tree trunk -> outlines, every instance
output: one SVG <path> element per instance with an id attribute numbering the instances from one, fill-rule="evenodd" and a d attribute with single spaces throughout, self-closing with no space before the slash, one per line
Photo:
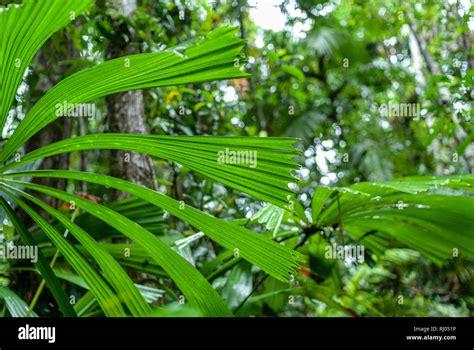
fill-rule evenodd
<path id="1" fill-rule="evenodd" d="M 148 134 L 148 129 L 144 109 L 143 90 L 136 90 L 115 94 L 107 97 L 107 104 L 109 119 L 109 130 L 113 133 L 144 134 Z M 157 189 L 156 178 L 152 161 L 149 156 L 125 151 L 111 150 L 110 167 L 110 172 L 112 176 L 124 179 L 150 188 Z M 125 34 L 130 37 L 128 41 L 124 41 L 122 36 L 117 36 L 116 39 L 111 41 L 107 49 L 107 53 L 108 59 L 129 55 L 137 52 L 129 43 L 133 41 L 133 31 Z M 120 14 L 125 17 L 133 17 L 137 7 L 137 0 L 111 0 L 109 3 L 109 8 L 113 8 Z M 114 200 L 120 199 L 128 197 L 128 194 L 120 191 L 114 191 L 113 196 Z M 118 19 L 112 24 L 117 31 L 121 31 L 124 27 Z"/>
<path id="2" fill-rule="evenodd" d="M 27 141 L 25 145 L 25 154 L 39 148 L 71 137 L 72 131 L 72 120 L 68 118 L 61 118 L 48 125 Z M 70 66 L 64 64 L 58 65 L 54 62 L 41 50 L 37 56 L 37 60 L 41 67 L 46 70 L 51 70 L 51 68 L 58 67 L 47 74 L 40 79 L 37 86 L 31 88 L 36 90 L 36 95 L 32 96 L 32 100 L 36 101 L 55 85 L 64 79 Z M 45 158 L 40 165 L 40 169 L 50 169 L 67 170 L 69 167 L 69 153 L 65 153 Z M 67 180 L 63 179 L 45 178 L 34 178 L 32 182 L 61 190 L 65 190 L 67 185 Z M 66 32 L 63 39 L 68 48 L 66 54 L 58 52 L 56 58 L 58 62 L 68 60 L 79 55 L 70 38 Z M 42 200 L 51 206 L 58 208 L 61 202 L 56 198 L 40 193 L 35 193 L 36 197 Z M 57 51 L 52 41 L 47 43 L 51 51 L 55 52 Z M 50 218 L 49 214 L 43 212 L 44 216 Z"/>
<path id="3" fill-rule="evenodd" d="M 409 44 L 411 53 L 415 63 L 416 64 L 420 62 L 422 56 L 426 64 L 428 72 L 431 76 L 436 75 L 441 75 L 442 73 L 441 69 L 438 63 L 428 50 L 428 41 L 420 34 L 418 34 L 420 30 L 413 16 L 410 16 L 409 26 L 410 30 Z M 452 112 L 452 120 L 456 128 L 454 135 L 454 138 L 458 144 L 461 144 L 468 135 L 462 127 L 456 114 Z M 452 103 L 451 95 L 449 91 L 446 87 L 440 86 L 439 90 L 441 97 L 436 103 L 439 105 L 447 105 Z M 466 167 L 469 173 L 472 172 L 474 160 L 465 152 L 460 156 L 464 159 Z M 439 140 L 434 139 L 431 145 L 435 159 L 441 152 L 441 144 Z M 436 174 L 439 176 L 443 175 L 444 167 L 442 164 L 438 164 L 436 168 Z M 434 122 L 432 116 L 428 115 L 426 119 L 428 125 L 432 125 Z M 415 66 L 417 73 L 417 77 L 422 74 L 420 68 Z M 426 83 L 426 78 L 422 80 Z M 454 148 L 453 152 L 457 151 Z M 417 81 L 419 84 L 419 77 Z"/>

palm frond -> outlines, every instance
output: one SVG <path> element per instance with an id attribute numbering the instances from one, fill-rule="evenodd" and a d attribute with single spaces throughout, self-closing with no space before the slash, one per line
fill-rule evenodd
<path id="1" fill-rule="evenodd" d="M 190 302 L 197 307 L 207 316 L 233 316 L 217 293 L 200 273 L 182 257 L 152 234 L 136 223 L 106 207 L 75 195 L 71 195 L 65 192 L 47 187 L 30 183 L 22 183 L 24 187 L 50 195 L 67 202 L 74 202 L 76 207 L 82 208 L 105 222 L 147 250 L 148 254 L 166 271 Z M 34 213 L 33 217 L 40 227 L 50 230 L 54 230 L 54 227 L 47 222 L 38 214 Z M 23 207 L 22 201 L 16 200 L 19 205 Z M 22 196 L 24 192 L 17 190 Z M 24 209 L 30 211 L 28 206 Z M 53 241 L 54 245 L 58 242 Z"/>
<path id="2" fill-rule="evenodd" d="M 131 197 L 113 202 L 103 204 L 107 207 L 137 223 L 155 235 L 163 235 L 165 227 L 162 209 L 156 207 L 151 210 L 149 203 L 140 199 L 135 197 Z M 116 230 L 87 212 L 83 212 L 76 216 L 74 223 L 83 229 L 91 237 L 98 241 L 122 235 Z M 31 227 L 30 231 L 36 245 L 50 241 L 38 227 Z M 60 228 L 61 226 L 57 219 L 52 218 L 50 222 L 55 228 Z"/>
<path id="3" fill-rule="evenodd" d="M 163 194 L 123 180 L 103 175 L 71 171 L 42 171 L 2 174 L 1 178 L 12 177 L 28 176 L 49 177 L 59 177 L 95 183 L 119 189 L 151 203 L 167 211 L 171 214 L 189 223 L 218 243 L 230 250 L 238 250 L 239 255 L 281 281 L 289 281 L 295 273 L 300 261 L 304 260 L 303 256 L 298 253 L 263 236 L 232 223 L 212 217 L 188 205 L 183 205 L 179 202 Z M 21 185 L 27 188 L 33 189 L 56 196 L 64 201 L 66 196 L 62 191 L 56 191 L 36 185 L 22 182 Z M 78 197 L 67 194 L 68 201 Z M 77 200 L 76 206 L 81 207 Z"/>
<path id="4" fill-rule="evenodd" d="M 439 178 L 419 177 L 411 179 L 395 180 L 379 183 L 359 183 L 346 188 L 337 188 L 317 189 L 313 198 L 313 216 L 316 227 L 339 225 L 341 218 L 344 229 L 351 234 L 354 239 L 381 253 L 389 247 L 391 241 L 397 241 L 417 251 L 437 264 L 442 265 L 449 259 L 458 256 L 474 259 L 474 217 L 471 212 L 474 207 L 474 198 L 470 193 L 474 179 L 472 175 Z"/>
<path id="5" fill-rule="evenodd" d="M 294 192 L 288 187 L 289 183 L 297 181 L 289 172 L 299 167 L 292 159 L 299 154 L 292 146 L 297 140 L 289 138 L 253 138 L 197 136 L 190 137 L 182 136 L 178 137 L 146 135 L 106 134 L 98 134 L 78 137 L 57 142 L 43 147 L 27 154 L 18 162 L 13 162 L 0 170 L 4 172 L 15 167 L 46 157 L 62 153 L 84 150 L 103 149 L 118 149 L 143 153 L 174 161 L 205 176 L 260 199 L 289 210 L 290 202 L 297 203 L 294 197 Z M 226 149 L 247 155 L 252 151 L 256 167 L 251 167 L 246 163 L 229 164 L 219 161 L 220 151 L 226 153 Z M 295 209 L 301 212 L 302 208 L 296 205 Z"/>
<path id="6" fill-rule="evenodd" d="M 27 0 L 21 5 L 12 4 L 7 7 L 0 7 L 0 35 L 1 39 L 0 48 L 0 60 L 2 64 L 0 70 L 0 130 L 2 130 L 7 119 L 8 113 L 24 74 L 35 54 L 50 36 L 66 25 L 85 10 L 94 0 L 65 0 L 61 1 L 51 0 Z"/>
<path id="7" fill-rule="evenodd" d="M 105 275 L 106 280 L 111 284 L 122 302 L 126 304 L 133 316 L 146 316 L 151 310 L 139 292 L 135 287 L 131 279 L 117 262 L 104 248 L 88 235 L 85 231 L 75 224 L 66 216 L 40 200 L 24 192 L 20 192 L 22 196 L 26 198 L 44 210 L 59 221 L 78 241 L 88 252 L 98 264 Z"/>
<path id="8" fill-rule="evenodd" d="M 68 297 L 64 291 L 59 281 L 56 277 L 41 251 L 38 251 L 38 261 L 36 265 L 38 269 L 55 298 L 58 303 L 58 305 L 64 316 L 77 316 L 72 306 L 71 305 Z M 32 246 L 37 243 L 35 241 L 21 220 L 2 197 L 0 199 L 0 204 L 7 214 L 10 221 L 20 236 L 21 240 L 26 244 Z"/>
<path id="9" fill-rule="evenodd" d="M 28 306 L 25 301 L 18 296 L 18 295 L 8 288 L 0 285 L 0 298 L 5 304 L 8 311 L 12 317 L 37 317 L 37 314 L 32 311 L 30 311 Z"/>
<path id="10" fill-rule="evenodd" d="M 121 304 L 120 301 L 107 284 L 94 268 L 90 265 L 88 261 L 78 253 L 70 243 L 51 225 L 40 215 L 19 198 L 15 197 L 7 190 L 3 184 L 3 191 L 11 194 L 15 201 L 40 227 L 48 236 L 64 257 L 76 271 L 87 283 L 96 297 L 104 312 L 108 316 L 126 316 L 126 313 Z M 10 187 L 10 190 L 15 190 L 15 187 Z"/>
<path id="11" fill-rule="evenodd" d="M 164 52 L 139 54 L 111 60 L 88 69 L 83 70 L 68 77 L 47 92 L 32 108 L 21 122 L 5 145 L 0 157 L 0 163 L 4 162 L 25 142 L 44 127 L 63 115 L 58 112 L 58 106 L 63 106 L 65 102 L 69 104 L 78 104 L 92 101 L 100 97 L 119 92 L 148 88 L 244 77 L 249 75 L 240 71 L 241 62 L 240 53 L 245 41 L 236 37 L 237 27 L 222 27 L 210 33 L 204 38 L 196 41 L 193 46 L 173 49 Z"/>

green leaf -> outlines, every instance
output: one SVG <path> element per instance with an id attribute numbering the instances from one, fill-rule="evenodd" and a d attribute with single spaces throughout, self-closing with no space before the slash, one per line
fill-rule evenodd
<path id="1" fill-rule="evenodd" d="M 236 78 L 249 76 L 239 70 L 242 63 L 239 56 L 245 42 L 236 36 L 238 28 L 234 27 L 222 27 L 210 33 L 206 37 L 195 41 L 191 47 L 177 47 L 163 52 L 138 54 L 114 59 L 74 74 L 63 80 L 47 92 L 31 109 L 15 130 L 0 155 L 0 163 L 4 162 L 25 142 L 44 127 L 69 111 L 62 111 L 64 105 L 85 103 L 110 94 L 132 90 Z"/>
<path id="2" fill-rule="evenodd" d="M 451 176 L 431 177 L 409 177 L 397 179 L 383 183 L 372 184 L 375 186 L 379 186 L 391 188 L 401 192 L 414 193 L 427 192 L 425 191 L 441 188 L 443 187 L 448 188 L 462 189 L 467 190 L 474 191 L 474 175 Z"/>
<path id="3" fill-rule="evenodd" d="M 474 198 L 441 196 L 434 195 L 428 196 L 418 196 L 412 199 L 416 202 L 416 206 L 407 203 L 412 202 L 406 196 L 397 198 L 399 203 L 402 199 L 407 207 L 395 208 L 384 208 L 362 211 L 348 215 L 344 221 L 348 230 L 352 227 L 359 225 L 363 225 L 365 229 L 381 231 L 389 234 L 397 240 L 418 251 L 438 264 L 442 264 L 446 260 L 453 257 L 457 251 L 459 256 L 474 258 L 474 220 L 470 208 L 474 208 Z"/>
<path id="4" fill-rule="evenodd" d="M 109 203 L 103 205 L 125 216 L 131 220 L 139 224 L 149 231 L 156 235 L 163 235 L 164 225 L 163 211 L 159 208 L 150 209 L 149 203 L 138 198 L 133 197 Z M 119 232 L 100 220 L 86 212 L 78 215 L 74 221 L 75 224 L 79 226 L 92 237 L 98 241 L 108 238 L 121 235 Z M 36 243 L 43 243 L 48 240 L 41 230 L 35 228 L 30 229 Z M 61 225 L 55 218 L 50 223 L 57 228 Z"/>
<path id="5" fill-rule="evenodd" d="M 151 304 L 157 301 L 163 294 L 164 290 L 159 289 L 139 284 L 135 284 L 136 289 L 138 290 L 146 302 Z M 54 272 L 57 277 L 58 277 L 70 282 L 84 289 L 89 290 L 89 288 L 81 277 L 70 273 L 69 271 L 67 272 L 58 271 L 56 268 Z M 150 308 L 148 312 L 147 316 L 152 309 Z"/>
<path id="6" fill-rule="evenodd" d="M 471 212 L 474 207 L 474 197 L 469 195 L 474 180 L 472 175 L 433 178 L 429 177 L 420 177 L 394 180 L 381 183 L 360 183 L 353 185 L 341 192 L 340 188 L 330 188 L 339 191 L 339 204 L 333 197 L 322 211 L 317 222 L 318 226 L 330 226 L 337 225 L 341 214 L 344 228 L 355 239 L 379 254 L 383 253 L 396 240 L 417 251 L 438 265 L 444 264 L 451 258 L 459 257 L 474 258 L 474 217 Z M 447 188 L 441 192 L 441 188 Z"/>
<path id="7" fill-rule="evenodd" d="M 75 305 L 74 307 L 79 317 L 83 317 L 87 312 L 89 312 L 98 305 L 97 300 L 92 292 L 88 291 L 83 295 Z"/>
<path id="8" fill-rule="evenodd" d="M 189 305 L 181 305 L 177 303 L 172 303 L 174 304 L 169 304 L 162 307 L 154 310 L 150 313 L 149 317 L 202 317 L 202 313 L 198 310 Z"/>
<path id="9" fill-rule="evenodd" d="M 68 297 L 65 293 L 59 281 L 56 277 L 42 253 L 38 250 L 38 259 L 36 266 L 40 272 L 50 290 L 58 303 L 59 308 L 62 312 L 64 316 L 77 316 L 69 301 Z M 20 236 L 22 241 L 26 244 L 32 246 L 36 244 L 33 238 L 22 222 L 4 199 L 0 197 L 0 204 L 6 212 L 11 222 Z"/>
<path id="10" fill-rule="evenodd" d="M 119 262 L 121 266 L 122 266 L 134 269 L 159 277 L 164 277 L 169 278 L 166 272 L 154 262 L 148 253 L 142 248 L 136 244 L 101 243 L 101 246 Z M 55 249 L 54 247 L 44 247 L 41 249 L 45 257 L 50 257 L 54 255 Z M 89 256 L 91 255 L 80 245 L 75 245 L 75 248 L 82 254 Z M 130 253 L 130 255 L 128 256 L 124 253 Z"/>
<path id="11" fill-rule="evenodd" d="M 147 251 L 150 255 L 170 276 L 190 302 L 201 310 L 205 316 L 233 316 L 220 297 L 203 276 L 191 265 L 186 260 L 151 233 L 136 223 L 106 207 L 77 196 L 71 195 L 65 192 L 32 183 L 24 183 L 25 187 L 53 196 L 67 202 L 74 201 L 76 206 L 87 211 L 110 225 L 138 244 Z"/>
<path id="12" fill-rule="evenodd" d="M 333 189 L 321 186 L 318 186 L 313 196 L 311 204 L 312 210 L 312 221 L 313 223 L 317 223 L 320 214 L 323 208 L 323 207 L 327 200 L 331 195 L 334 191 Z"/>
<path id="13" fill-rule="evenodd" d="M 28 305 L 17 295 L 7 287 L 0 286 L 0 298 L 4 301 L 9 312 L 12 317 L 39 317 L 32 311 L 30 312 Z"/>
<path id="14" fill-rule="evenodd" d="M 271 204 L 268 204 L 263 207 L 256 213 L 252 216 L 251 220 L 257 222 L 261 224 L 265 224 L 265 228 L 273 232 L 273 236 L 276 236 L 277 233 L 283 220 L 288 220 L 289 216 L 289 213 L 283 209 L 275 206 Z"/>
<path id="15" fill-rule="evenodd" d="M 113 287 L 122 302 L 126 304 L 133 316 L 145 316 L 150 312 L 150 308 L 134 285 L 131 279 L 114 258 L 99 244 L 93 239 L 82 229 L 74 223 L 66 216 L 40 200 L 24 192 L 20 192 L 22 196 L 34 203 L 59 221 L 78 241 L 98 264 L 104 273 L 106 279 Z"/>
<path id="16" fill-rule="evenodd" d="M 113 134 L 96 134 L 72 138 L 48 145 L 27 154 L 18 162 L 11 163 L 0 170 L 4 171 L 38 159 L 62 153 L 84 150 L 109 149 L 118 149 L 143 153 L 174 161 L 207 177 L 282 208 L 288 209 L 291 200 L 295 205 L 295 210 L 304 218 L 303 210 L 294 198 L 294 192 L 288 188 L 288 184 L 297 180 L 289 173 L 299 166 L 292 160 L 299 153 L 292 146 L 297 140 L 290 138 L 228 137 L 195 136 L 191 137 L 182 136 L 176 137 L 169 136 Z M 237 152 L 256 152 L 257 156 L 256 168 L 252 168 L 247 164 L 223 164 L 219 162 L 219 155 L 227 149 Z"/>
<path id="17" fill-rule="evenodd" d="M 291 288 L 286 284 L 271 277 L 264 282 L 264 292 L 262 295 L 261 299 L 265 299 L 266 304 L 275 312 L 280 312 L 287 304 L 288 300 L 287 295 Z M 256 301 L 255 299 L 251 299 L 251 301 Z"/>
<path id="18" fill-rule="evenodd" d="M 239 306 L 242 301 L 251 293 L 253 284 L 252 282 L 251 265 L 246 262 L 242 261 L 234 267 L 231 270 L 229 274 L 226 279 L 226 282 L 223 288 L 221 293 L 223 298 L 231 309 L 234 309 Z"/>
<path id="19" fill-rule="evenodd" d="M 94 0 L 68 0 L 64 1 L 50 0 L 25 0 L 22 5 L 11 4 L 7 7 L 0 7 L 0 35 L 1 39 L 0 48 L 0 130 L 2 130 L 7 119 L 8 113 L 24 74 L 35 54 L 50 36 L 66 25 L 85 10 Z"/>
<path id="20" fill-rule="evenodd" d="M 301 254 L 260 235 L 233 223 L 215 218 L 187 205 L 182 206 L 179 202 L 163 194 L 123 180 L 103 175 L 72 171 L 55 171 L 44 170 L 40 171 L 28 172 L 28 176 L 66 178 L 95 183 L 124 191 L 149 202 L 167 211 L 171 214 L 189 223 L 221 245 L 232 251 L 237 250 L 239 256 L 257 266 L 274 277 L 285 282 L 289 281 L 292 275 L 295 275 L 300 262 L 305 259 Z M 26 173 L 11 173 L 0 175 L 0 178 L 25 176 Z M 20 183 L 27 188 L 40 188 L 34 184 Z M 74 200 L 75 196 L 70 196 L 70 200 Z M 52 193 L 50 189 L 46 192 Z M 41 187 L 41 191 L 46 190 Z"/>
<path id="21" fill-rule="evenodd" d="M 303 72 L 298 68 L 294 66 L 285 65 L 281 65 L 281 70 L 295 77 L 300 81 L 304 81 L 305 80 L 305 76 Z"/>
<path id="22" fill-rule="evenodd" d="M 106 283 L 98 273 L 94 269 L 71 245 L 59 232 L 36 212 L 17 197 L 13 197 L 15 201 L 41 228 L 48 236 L 64 257 L 89 286 L 107 316 L 127 316 L 118 299 L 114 294 Z M 9 193 L 5 186 L 7 185 L 2 185 L 4 192 Z"/>
<path id="23" fill-rule="evenodd" d="M 3 223 L 1 231 L 4 235 L 5 233 L 6 241 L 10 241 L 14 238 L 15 232 L 15 228 L 12 226 L 7 225 L 2 221 Z M 8 202 L 5 201 L 3 197 L 0 197 L 0 200 L 2 200 L 2 205 L 4 201 L 8 206 Z"/>
<path id="24" fill-rule="evenodd" d="M 109 208 L 125 216 L 131 220 L 139 224 L 155 235 L 159 235 L 163 234 L 165 223 L 164 225 L 163 211 L 158 208 L 152 210 L 147 202 L 137 198 L 128 198 L 105 205 Z M 86 232 L 97 240 L 108 238 L 114 236 L 120 235 L 119 232 L 95 217 L 86 212 L 76 218 L 75 223 L 81 227 Z"/>

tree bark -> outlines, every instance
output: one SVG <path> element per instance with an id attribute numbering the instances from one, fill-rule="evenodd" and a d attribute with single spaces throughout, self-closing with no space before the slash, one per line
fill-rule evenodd
<path id="1" fill-rule="evenodd" d="M 130 91 L 124 93 L 116 94 L 108 97 L 107 104 L 109 115 L 109 128 L 112 133 L 143 134 L 149 133 L 144 112 L 143 91 Z M 117 150 L 112 150 L 110 166 L 111 175 L 120 178 L 155 189 L 157 188 L 155 175 L 152 161 L 149 156 L 142 154 Z M 126 198 L 128 194 L 118 191 L 114 192 L 114 199 Z"/>
<path id="2" fill-rule="evenodd" d="M 115 94 L 107 97 L 107 104 L 109 119 L 109 130 L 113 133 L 142 134 L 147 134 L 148 130 L 144 108 L 143 90 L 136 90 Z M 112 150 L 110 160 L 110 174 L 115 177 L 121 178 L 150 188 L 157 189 L 157 184 L 152 159 L 147 155 L 124 151 Z M 124 56 L 130 54 L 137 53 L 135 49 L 129 43 L 133 41 L 133 34 L 132 30 L 124 34 L 130 37 L 126 40 L 120 39 L 124 33 L 119 32 L 125 28 L 117 18 L 112 25 L 121 36 L 116 36 L 117 40 L 112 40 L 107 49 L 107 53 L 108 59 Z M 137 0 L 109 0 L 109 7 L 115 10 L 119 14 L 125 17 L 133 18 L 137 8 Z M 114 191 L 112 196 L 114 200 L 125 198 L 129 196 L 128 194 L 120 191 Z"/>
<path id="3" fill-rule="evenodd" d="M 72 131 L 72 120 L 68 118 L 61 118 L 48 125 L 27 141 L 25 145 L 25 154 L 39 148 L 71 137 Z M 50 73 L 40 79 L 38 84 L 35 88 L 38 96 L 32 96 L 33 101 L 42 96 L 50 89 L 64 78 L 70 66 L 63 64 L 59 65 L 49 59 L 41 49 L 36 58 L 42 69 L 49 70 L 53 67 L 59 67 L 53 70 L 53 74 Z M 40 165 L 40 169 L 50 169 L 67 170 L 69 167 L 69 153 L 65 153 L 45 158 Z M 45 178 L 34 178 L 32 182 L 61 190 L 65 190 L 67 185 L 67 180 L 63 179 Z M 68 48 L 65 54 L 57 51 L 57 61 L 65 61 L 70 59 L 79 55 L 70 38 L 65 32 L 64 36 L 65 44 Z M 56 209 L 60 205 L 61 201 L 53 197 L 39 193 L 34 195 Z M 53 52 L 56 52 L 53 42 L 48 42 L 47 44 Z M 45 217 L 50 217 L 47 213 L 43 213 Z"/>

